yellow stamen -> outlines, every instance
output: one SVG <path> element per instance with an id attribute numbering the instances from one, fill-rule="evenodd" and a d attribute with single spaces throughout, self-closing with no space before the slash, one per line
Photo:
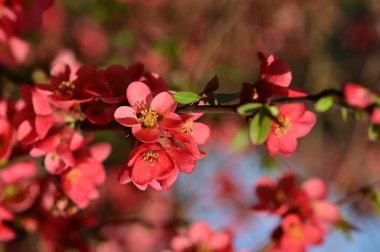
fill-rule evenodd
<path id="1" fill-rule="evenodd" d="M 151 164 L 149 165 L 154 166 L 156 162 L 158 162 L 159 157 L 159 153 L 157 151 L 153 150 L 148 150 L 143 154 L 142 159 L 143 160 L 145 165 Z"/>
<path id="2" fill-rule="evenodd" d="M 278 123 L 273 123 L 273 130 L 276 136 L 281 136 L 285 134 L 286 134 L 291 127 L 292 126 L 290 122 L 289 118 L 281 116 L 279 117 L 278 118 Z"/>
<path id="3" fill-rule="evenodd" d="M 181 124 L 180 128 L 182 133 L 184 133 L 184 134 L 192 136 L 194 134 L 193 125 L 193 121 L 190 119 L 187 120 L 183 123 Z"/>
<path id="4" fill-rule="evenodd" d="M 149 108 L 141 110 L 138 114 L 138 118 L 139 118 L 141 122 L 141 126 L 144 128 L 155 128 L 156 126 L 159 115 L 158 113 Z"/>
<path id="5" fill-rule="evenodd" d="M 71 82 L 65 81 L 63 81 L 58 87 L 61 93 L 65 95 L 71 95 L 69 96 L 73 95 L 75 89 L 75 85 Z"/>

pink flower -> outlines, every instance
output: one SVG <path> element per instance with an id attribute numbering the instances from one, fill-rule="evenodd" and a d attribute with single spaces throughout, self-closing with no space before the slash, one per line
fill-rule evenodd
<path id="1" fill-rule="evenodd" d="M 39 192 L 39 187 L 36 181 L 34 181 L 34 177 L 36 172 L 36 168 L 34 163 L 29 161 L 24 161 L 22 162 L 14 163 L 0 170 L 0 205 L 4 206 L 9 210 L 13 212 L 21 212 L 27 210 L 34 202 Z"/>
<path id="2" fill-rule="evenodd" d="M 72 201 L 80 208 L 84 208 L 88 206 L 91 200 L 97 199 L 99 197 L 99 193 L 96 186 L 103 184 L 105 180 L 105 170 L 103 165 L 100 161 L 93 158 L 84 158 L 77 161 L 75 165 L 64 172 L 60 176 L 63 189 Z"/>
<path id="3" fill-rule="evenodd" d="M 324 233 L 319 227 L 308 223 L 304 223 L 297 215 L 291 214 L 286 216 L 283 220 L 281 224 L 281 228 L 283 233 L 279 241 L 279 248 L 285 251 L 300 252 L 305 251 L 305 248 L 309 245 L 316 245 L 321 243 L 323 239 Z"/>
<path id="4" fill-rule="evenodd" d="M 29 145 L 37 141 L 45 138 L 49 131 L 53 126 L 54 122 L 57 118 L 53 117 L 53 107 L 50 105 L 49 100 L 45 94 L 41 91 L 37 89 L 33 88 L 29 86 L 22 86 L 20 90 L 20 94 L 22 99 L 22 106 L 18 106 L 20 107 L 18 112 L 15 116 L 14 120 L 17 131 L 17 140 L 21 142 L 24 145 Z"/>
<path id="5" fill-rule="evenodd" d="M 109 155 L 112 147 L 106 143 L 98 143 L 89 147 L 83 146 L 74 152 L 75 161 L 74 165 L 60 174 L 60 178 L 63 189 L 72 201 L 80 208 L 84 208 L 88 206 L 91 201 L 99 197 L 99 193 L 97 187 L 105 182 L 105 169 L 102 163 Z"/>
<path id="6" fill-rule="evenodd" d="M 74 151 L 78 150 L 85 143 L 84 138 L 82 135 L 70 128 L 65 127 L 60 130 L 47 136 L 46 138 L 34 144 L 30 152 L 31 157 L 36 157 L 45 156 L 44 160 L 44 164 L 47 171 L 53 174 L 59 174 L 70 167 L 74 166 L 75 162 Z"/>
<path id="7" fill-rule="evenodd" d="M 307 112 L 304 104 L 286 104 L 278 107 L 280 113 L 277 117 L 278 122 L 272 121 L 271 129 L 268 137 L 265 144 L 271 156 L 276 156 L 279 152 L 286 156 L 291 155 L 295 150 L 297 146 L 297 139 L 306 135 L 307 135 L 314 125 L 316 120 L 315 116 L 312 112 L 308 111 Z"/>
<path id="8" fill-rule="evenodd" d="M 204 114 L 201 113 L 197 113 L 199 114 L 184 115 L 180 115 L 181 117 L 182 122 L 179 127 L 175 129 L 174 134 L 181 134 L 187 137 L 190 137 L 195 140 L 193 141 L 197 144 L 201 144 L 199 145 L 205 144 L 210 135 L 210 128 L 205 124 L 199 122 L 195 122 L 195 121 Z"/>
<path id="9" fill-rule="evenodd" d="M 127 106 L 119 107 L 115 112 L 115 120 L 126 127 L 132 127 L 132 132 L 135 137 L 141 141 L 151 143 L 158 141 L 159 138 L 165 134 L 165 129 L 172 129 L 178 127 L 181 122 L 180 116 L 174 113 L 176 107 L 176 103 L 169 92 L 162 92 L 158 94 L 153 98 L 151 91 L 147 85 L 141 82 L 132 82 L 127 89 L 127 98 L 131 107 Z"/>
<path id="10" fill-rule="evenodd" d="M 159 143 L 146 143 L 133 150 L 129 156 L 129 160 L 126 167 L 122 169 L 119 175 L 119 183 L 124 184 L 132 181 L 140 190 L 146 190 L 147 186 L 150 185 L 156 189 L 165 189 L 170 187 L 174 182 L 177 176 L 178 172 L 172 159 Z"/>
<path id="11" fill-rule="evenodd" d="M 171 243 L 171 247 L 174 252 L 201 251 L 224 252 L 233 252 L 231 235 L 228 231 L 223 231 L 217 232 L 212 230 L 207 223 L 199 221 L 190 226 L 188 231 L 181 232 L 178 236 L 174 237 Z"/>
<path id="12" fill-rule="evenodd" d="M 339 210 L 336 205 L 331 203 L 326 200 L 327 196 L 328 190 L 326 183 L 320 179 L 314 178 L 310 178 L 303 183 L 302 188 L 306 193 L 310 200 L 313 211 L 313 215 L 314 221 L 316 221 L 320 226 L 324 227 L 330 224 L 335 224 L 339 220 L 340 216 Z"/>
<path id="13" fill-rule="evenodd" d="M 345 100 L 348 105 L 362 109 L 366 108 L 375 102 L 377 96 L 369 90 L 357 84 L 353 83 L 346 83 L 344 84 L 343 85 L 343 92 L 344 98 Z"/>

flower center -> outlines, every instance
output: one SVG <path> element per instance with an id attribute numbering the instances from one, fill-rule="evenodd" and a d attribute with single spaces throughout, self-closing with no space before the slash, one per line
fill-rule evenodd
<path id="1" fill-rule="evenodd" d="M 12 198 L 18 194 L 19 192 L 18 188 L 14 185 L 6 185 L 3 189 L 3 194 L 6 199 L 8 199 Z"/>
<path id="2" fill-rule="evenodd" d="M 82 173 L 79 169 L 73 168 L 66 174 L 66 179 L 72 183 L 75 183 L 81 175 Z"/>
<path id="3" fill-rule="evenodd" d="M 187 135 L 192 135 L 194 134 L 193 125 L 193 121 L 190 119 L 187 120 L 183 123 L 181 124 L 180 128 L 182 133 L 186 134 Z"/>
<path id="4" fill-rule="evenodd" d="M 144 128 L 155 128 L 156 126 L 159 115 L 158 113 L 154 111 L 150 108 L 146 109 L 141 110 L 138 114 L 138 117 L 141 122 L 141 126 Z"/>
<path id="5" fill-rule="evenodd" d="M 74 92 L 75 88 L 75 86 L 72 82 L 66 81 L 62 81 L 60 85 L 58 87 L 61 93 L 63 94 L 72 96 Z"/>
<path id="6" fill-rule="evenodd" d="M 279 116 L 281 117 L 278 117 L 278 123 L 274 123 L 273 126 L 273 130 L 276 136 L 281 136 L 287 133 L 288 131 L 291 127 L 292 126 L 290 121 L 289 118 L 283 116 Z"/>
<path id="7" fill-rule="evenodd" d="M 289 227 L 289 236 L 295 240 L 302 240 L 304 237 L 304 231 L 299 224 L 293 223 L 291 223 Z"/>
<path id="8" fill-rule="evenodd" d="M 143 160 L 145 165 L 149 165 L 154 166 L 158 161 L 159 157 L 159 153 L 157 151 L 153 150 L 148 150 L 143 154 L 142 159 Z"/>

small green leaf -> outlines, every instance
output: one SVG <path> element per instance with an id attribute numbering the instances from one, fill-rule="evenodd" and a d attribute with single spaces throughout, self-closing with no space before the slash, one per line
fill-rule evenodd
<path id="1" fill-rule="evenodd" d="M 369 187 L 362 192 L 371 200 L 373 210 L 376 216 L 380 217 L 380 196 L 379 192 L 376 191 Z"/>
<path id="2" fill-rule="evenodd" d="M 250 122 L 249 128 L 249 132 L 250 138 L 252 143 L 258 145 L 264 143 L 268 136 L 269 135 L 271 122 L 270 118 L 266 116 L 262 113 L 257 113 Z"/>
<path id="3" fill-rule="evenodd" d="M 275 117 L 279 115 L 279 109 L 275 106 L 268 106 L 266 107 L 271 114 L 271 115 Z"/>
<path id="4" fill-rule="evenodd" d="M 325 96 L 327 97 L 323 97 L 318 100 L 315 105 L 315 110 L 319 112 L 324 112 L 328 111 L 333 104 L 333 97 L 331 96 Z"/>
<path id="5" fill-rule="evenodd" d="M 251 115 L 253 111 L 257 110 L 258 109 L 263 107 L 263 104 L 259 103 L 247 103 L 242 105 L 237 108 L 237 112 L 242 115 Z"/>
<path id="6" fill-rule="evenodd" d="M 354 231 L 359 231 L 359 228 L 354 225 L 346 220 L 345 218 L 341 217 L 335 225 L 335 229 L 342 232 L 345 235 L 347 239 L 352 239 L 352 237 L 351 233 Z"/>
<path id="7" fill-rule="evenodd" d="M 196 101 L 200 99 L 200 96 L 197 94 L 193 92 L 185 91 L 181 91 L 173 94 L 173 99 L 179 103 L 184 104 L 188 104 Z"/>
<path id="8" fill-rule="evenodd" d="M 263 170 L 270 171 L 274 171 L 278 169 L 279 167 L 275 159 L 272 157 L 268 155 L 266 155 L 261 159 L 261 163 L 260 163 Z"/>
<path id="9" fill-rule="evenodd" d="M 368 138 L 372 141 L 376 141 L 378 139 L 379 135 L 379 131 L 378 127 L 375 127 L 377 126 L 371 124 L 370 126 L 369 124 L 368 131 Z"/>
<path id="10" fill-rule="evenodd" d="M 341 117 L 344 123 L 345 121 L 346 123 L 348 116 L 348 109 L 344 107 L 342 107 L 341 110 Z"/>
<path id="11" fill-rule="evenodd" d="M 239 153 L 245 150 L 249 145 L 249 138 L 247 137 L 248 133 L 248 127 L 241 127 L 234 135 L 230 143 L 231 147 L 235 152 Z"/>

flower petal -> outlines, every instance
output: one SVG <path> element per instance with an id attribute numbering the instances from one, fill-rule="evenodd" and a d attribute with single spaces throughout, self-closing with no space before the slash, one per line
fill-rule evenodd
<path id="1" fill-rule="evenodd" d="M 153 99 L 151 91 L 148 86 L 144 83 L 140 82 L 132 82 L 128 87 L 126 93 L 128 101 L 131 106 L 135 111 L 139 111 L 143 108 L 145 108 L 149 107 Z"/>
<path id="2" fill-rule="evenodd" d="M 160 115 L 165 117 L 167 115 L 173 113 L 177 105 L 171 94 L 167 92 L 162 92 L 160 93 L 154 97 L 150 106 L 153 110 L 160 114 Z"/>
<path id="3" fill-rule="evenodd" d="M 136 116 L 136 111 L 131 107 L 127 106 L 124 106 L 117 108 L 114 114 L 115 120 L 119 123 L 125 126 L 130 127 L 141 124 L 140 123 L 140 122 Z"/>
<path id="4" fill-rule="evenodd" d="M 151 143 L 158 141 L 158 140 L 162 134 L 162 132 L 160 129 L 156 128 L 152 129 L 148 128 L 143 128 L 139 125 L 137 126 L 132 127 L 132 132 L 134 136 L 142 142 Z"/>

